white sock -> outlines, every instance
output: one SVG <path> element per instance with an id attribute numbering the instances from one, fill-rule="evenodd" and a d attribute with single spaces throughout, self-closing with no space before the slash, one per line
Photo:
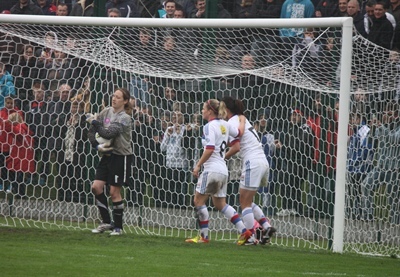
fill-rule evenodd
<path id="1" fill-rule="evenodd" d="M 242 220 L 237 212 L 233 207 L 228 204 L 226 204 L 226 205 L 221 211 L 227 219 L 229 219 L 235 226 L 240 234 L 247 230 Z"/>
<path id="2" fill-rule="evenodd" d="M 245 226 L 247 230 L 252 230 L 254 225 L 254 215 L 251 207 L 247 208 L 245 208 L 242 212 L 242 219 Z"/>
<path id="3" fill-rule="evenodd" d="M 270 220 L 263 214 L 262 210 L 259 206 L 254 203 L 252 203 L 252 208 L 254 216 L 254 217 L 259 223 L 265 230 L 270 227 L 271 227 Z"/>
<path id="4" fill-rule="evenodd" d="M 209 215 L 207 207 L 204 204 L 203 206 L 197 207 L 196 206 L 198 217 L 199 217 L 200 233 L 202 237 L 208 239 L 208 232 L 209 228 L 208 227 L 209 219 Z"/>

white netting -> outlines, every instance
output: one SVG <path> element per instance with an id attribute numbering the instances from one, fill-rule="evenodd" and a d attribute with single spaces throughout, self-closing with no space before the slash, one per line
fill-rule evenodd
<path id="1" fill-rule="evenodd" d="M 201 106 L 205 100 L 230 95 L 242 99 L 246 106 L 248 118 L 257 126 L 271 164 L 270 187 L 257 195 L 256 199 L 279 232 L 275 244 L 328 249 L 332 246 L 337 122 L 337 103 L 339 92 L 341 30 L 337 28 L 314 29 L 310 41 L 281 38 L 277 28 L 174 28 L 89 26 L 82 24 L 78 26 L 2 23 L 0 27 L 1 61 L 12 76 L 18 98 L 15 103 L 24 111 L 27 123 L 36 133 L 35 173 L 23 175 L 2 171 L 3 190 L 0 194 L 0 211 L 7 224 L 52 225 L 75 228 L 92 228 L 98 221 L 98 214 L 90 187 L 98 157 L 86 140 L 87 125 L 78 119 L 74 133 L 66 127 L 71 117 L 70 105 L 58 104 L 57 92 L 68 90 L 77 102 L 84 102 L 80 112 L 98 112 L 116 87 L 128 87 L 137 104 L 133 137 L 135 155 L 134 174 L 129 186 L 124 191 L 126 206 L 124 218 L 126 232 L 190 236 L 196 233 L 197 223 L 192 204 L 194 181 L 189 171 L 201 152 Z M 387 255 L 399 253 L 400 229 L 398 199 L 398 177 L 391 174 L 380 187 L 372 188 L 373 205 L 368 202 L 369 191 L 362 191 L 363 182 L 347 180 L 346 216 L 344 238 L 346 251 Z M 384 119 L 386 103 L 398 99 L 398 56 L 371 44 L 360 36 L 353 36 L 352 90 L 357 92 L 352 99 L 351 111 L 368 123 L 374 116 Z M 189 131 L 182 137 L 180 146 L 185 159 L 175 170 L 166 165 L 169 144 L 163 152 L 161 144 L 165 128 L 178 123 L 180 117 Z M 238 236 L 232 225 L 220 214 L 210 208 L 211 239 L 234 239 Z M 238 166 L 229 164 L 231 175 L 228 202 L 238 209 Z M 48 108 L 43 110 L 44 116 L 32 115 L 32 105 L 37 90 L 43 90 Z M 374 140 L 392 142 L 395 152 L 399 142 L 383 131 Z M 302 113 L 300 125 L 290 123 L 294 109 Z M 76 147 L 70 157 L 67 139 L 72 137 Z M 378 146 L 371 142 L 371 151 L 377 153 L 388 145 Z M 31 45 L 35 59 L 24 60 L 30 49 Z M 147 46 L 141 45 L 141 40 L 150 39 Z M 378 165 L 380 158 L 371 156 Z"/>

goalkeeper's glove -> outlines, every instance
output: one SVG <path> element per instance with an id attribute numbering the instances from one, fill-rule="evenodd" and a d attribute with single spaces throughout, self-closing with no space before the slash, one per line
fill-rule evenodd
<path id="1" fill-rule="evenodd" d="M 113 147 L 111 147 L 111 144 L 107 142 L 108 143 L 105 143 L 97 145 L 97 147 L 96 147 L 98 151 L 99 152 L 103 153 L 110 152 L 113 150 Z"/>
<path id="2" fill-rule="evenodd" d="M 97 115 L 98 117 L 97 113 L 94 114 L 88 113 L 86 115 L 86 123 L 87 121 L 90 125 L 93 121 L 97 120 Z"/>

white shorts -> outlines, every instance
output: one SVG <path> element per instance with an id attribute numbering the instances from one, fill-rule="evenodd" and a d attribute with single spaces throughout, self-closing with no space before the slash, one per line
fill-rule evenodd
<path id="1" fill-rule="evenodd" d="M 196 188 L 196 192 L 197 192 L 204 195 L 204 194 L 208 194 L 215 197 L 226 197 L 227 187 L 228 176 L 220 173 L 214 172 L 210 172 L 204 171 L 200 176 L 198 180 Z"/>
<path id="2" fill-rule="evenodd" d="M 269 171 L 269 165 L 267 159 L 257 159 L 255 160 L 248 160 L 243 163 L 242 173 L 240 179 L 240 188 L 251 190 L 258 190 L 259 187 L 267 186 Z"/>

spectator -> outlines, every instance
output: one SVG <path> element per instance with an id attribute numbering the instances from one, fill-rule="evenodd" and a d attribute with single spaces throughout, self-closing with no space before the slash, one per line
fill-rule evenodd
<path id="1" fill-rule="evenodd" d="M 4 108 L 0 109 L 0 119 L 4 120 L 8 120 L 9 115 L 13 113 L 19 113 L 22 118 L 23 119 L 24 119 L 24 115 L 22 111 L 20 110 L 18 106 L 15 105 L 15 96 L 10 95 L 6 97 L 5 98 L 4 104 L 5 102 Z"/>
<path id="2" fill-rule="evenodd" d="M 173 87 L 173 83 L 169 83 L 164 87 L 164 91 L 162 93 L 160 98 L 158 98 L 157 105 L 161 110 L 167 110 L 171 112 L 173 111 L 173 106 L 174 104 L 177 100 L 176 90 Z"/>
<path id="3" fill-rule="evenodd" d="M 38 60 L 34 55 L 34 47 L 31 45 L 24 45 L 23 53 L 16 55 L 14 61 L 16 62 L 13 67 L 13 71 L 12 73 L 15 77 L 15 84 L 18 89 L 18 99 L 24 104 L 20 104 L 20 107 L 23 107 L 25 103 L 24 102 L 28 100 L 32 100 L 33 95 L 28 95 L 28 90 L 30 90 L 32 86 L 33 81 L 39 77 L 39 71 L 42 66 L 43 68 L 43 63 L 38 61 Z"/>
<path id="4" fill-rule="evenodd" d="M 162 6 L 158 10 L 155 17 L 158 18 L 174 18 L 174 13 L 176 9 L 176 2 L 173 0 L 167 0 L 163 2 Z"/>
<path id="5" fill-rule="evenodd" d="M 282 161 L 282 173 L 279 181 L 281 185 L 282 206 L 282 210 L 277 213 L 278 216 L 297 215 L 303 214 L 302 191 L 302 185 L 306 180 L 308 171 L 311 165 L 312 141 L 312 132 L 310 126 L 306 125 L 306 120 L 301 110 L 297 108 L 292 111 L 287 133 L 282 134 L 282 140 L 275 140 L 275 148 L 280 149 Z"/>
<path id="6" fill-rule="evenodd" d="M 177 45 L 176 38 L 172 36 L 167 36 L 163 38 L 163 44 L 160 52 L 159 53 L 160 56 L 159 61 L 159 67 L 165 70 L 170 70 L 185 71 L 192 72 L 194 69 L 196 64 L 193 61 L 193 54 L 189 52 L 185 49 Z"/>
<path id="7" fill-rule="evenodd" d="M 109 17 L 121 17 L 121 13 L 119 9 L 115 8 L 110 8 L 110 10 L 109 8 L 107 12 L 108 16 Z"/>
<path id="8" fill-rule="evenodd" d="M 37 4 L 36 6 L 32 0 L 19 0 L 10 10 L 11 14 L 18 14 L 37 15 L 43 15 L 42 9 L 37 6 Z"/>
<path id="9" fill-rule="evenodd" d="M 5 161 L 9 154 L 12 143 L 11 138 L 6 130 L 11 128 L 7 125 L 10 125 L 9 119 L 9 115 L 13 113 L 19 113 L 23 119 L 23 112 L 15 105 L 13 96 L 7 96 L 5 99 L 5 106 L 0 111 L 0 168 L 1 180 L 8 180 L 8 171 L 5 166 Z M 0 187 L 4 188 L 3 184 L 4 183 L 0 182 Z"/>
<path id="10" fill-rule="evenodd" d="M 74 101 L 83 102 L 84 108 L 85 113 L 90 113 L 92 112 L 91 103 L 91 95 L 92 97 L 91 90 L 91 78 L 88 76 L 87 75 L 84 79 L 83 83 L 82 88 L 79 89 L 76 95 L 71 98 L 71 101 Z"/>
<path id="11" fill-rule="evenodd" d="M 292 61 L 292 65 L 294 68 L 299 67 L 305 73 L 313 78 L 320 74 L 320 57 L 323 55 L 322 50 L 322 46 L 315 40 L 314 29 L 312 28 L 307 28 L 304 32 L 304 37 L 293 49 Z"/>
<path id="12" fill-rule="evenodd" d="M 211 18 L 207 15 L 206 11 L 206 7 L 207 1 L 205 0 L 194 0 L 195 6 L 195 8 L 190 15 L 191 18 Z M 231 14 L 225 9 L 223 7 L 221 4 L 218 4 L 217 18 L 232 18 Z"/>
<path id="13" fill-rule="evenodd" d="M 56 33 L 52 31 L 47 31 L 44 37 L 44 47 L 36 50 L 35 55 L 40 63 L 43 63 L 43 66 L 47 66 L 48 64 L 52 63 L 53 53 L 54 49 L 58 42 L 58 37 Z"/>
<path id="14" fill-rule="evenodd" d="M 329 115 L 329 111 L 326 107 L 326 99 L 320 94 L 316 94 L 313 100 L 312 109 L 308 117 L 307 122 L 311 129 L 313 136 L 313 140 L 311 144 L 313 147 L 312 156 L 313 158 L 311 168 L 308 175 L 309 189 L 307 193 L 307 202 L 308 210 L 304 211 L 304 215 L 311 217 L 323 217 L 323 211 L 326 211 L 326 190 L 325 185 L 328 181 L 328 175 L 330 172 L 331 161 L 330 156 L 331 151 L 330 146 L 332 141 L 331 122 Z"/>
<path id="15" fill-rule="evenodd" d="M 165 201 L 169 205 L 173 207 L 185 207 L 186 204 L 185 199 L 187 192 L 187 187 L 185 187 L 187 181 L 189 168 L 188 157 L 188 153 L 187 151 L 190 147 L 188 139 L 193 136 L 193 129 L 184 123 L 184 114 L 180 111 L 173 111 L 172 116 L 172 126 L 167 128 L 160 146 L 161 151 L 165 153 L 165 170 L 163 176 L 163 192 L 166 193 L 165 198 L 161 195 L 160 199 Z"/>
<path id="16" fill-rule="evenodd" d="M 298 1 L 292 0 L 285 0 L 282 7 L 281 12 L 280 18 L 311 18 L 314 14 L 314 6 L 310 0 L 302 0 Z M 286 59 L 291 56 L 294 46 L 299 43 L 299 39 L 303 38 L 304 28 L 280 28 L 280 38 L 283 44 L 282 55 L 281 59 Z"/>
<path id="17" fill-rule="evenodd" d="M 249 112 L 248 116 L 250 121 L 256 121 L 258 114 L 258 109 L 262 106 L 262 102 L 261 98 L 265 95 L 266 84 L 266 80 L 262 77 L 259 76 L 252 73 L 252 70 L 259 68 L 254 58 L 251 54 L 244 54 L 241 58 L 241 69 L 243 73 L 236 75 L 232 81 L 233 87 L 237 89 L 233 91 L 231 96 L 242 100 L 244 105 Z M 237 96 L 233 95 L 237 92 Z M 229 83 L 232 80 L 228 80 Z"/>
<path id="18" fill-rule="evenodd" d="M 11 113 L 8 119 L 10 124 L 5 124 L 5 130 L 8 134 L 9 140 L 12 144 L 10 148 L 10 153 L 6 160 L 6 167 L 9 173 L 9 180 L 11 184 L 11 191 L 21 196 L 25 196 L 25 187 L 24 178 L 26 173 L 30 174 L 35 172 L 36 168 L 34 158 L 34 141 L 32 137 L 32 134 L 20 113 Z"/>
<path id="19" fill-rule="evenodd" d="M 72 7 L 70 14 L 70 16 L 93 16 L 94 14 L 94 0 L 79 0 L 79 1 L 75 3 Z"/>
<path id="20" fill-rule="evenodd" d="M 400 0 L 390 0 L 390 6 L 388 10 L 389 13 L 393 15 L 397 24 L 399 24 L 400 20 Z"/>
<path id="21" fill-rule="evenodd" d="M 355 92 L 351 96 L 351 112 L 356 115 L 360 115 L 362 117 L 362 121 L 357 124 L 361 124 L 361 123 L 365 124 L 371 120 L 370 115 L 371 117 L 371 113 L 375 113 L 377 111 L 372 110 L 371 103 L 371 97 L 369 93 L 365 90 L 361 88 L 357 88 Z"/>
<path id="22" fill-rule="evenodd" d="M 367 34 L 364 27 L 364 17 L 360 9 L 360 6 L 358 0 L 350 0 L 347 5 L 347 15 L 353 18 L 353 24 L 356 31 L 365 38 L 367 37 Z"/>
<path id="23" fill-rule="evenodd" d="M 52 0 L 36 0 L 37 4 L 41 9 L 44 15 L 56 15 L 57 8 L 52 2 Z"/>
<path id="24" fill-rule="evenodd" d="M 193 0 L 175 0 L 176 4 L 177 4 L 176 8 L 184 9 L 183 10 L 186 18 L 189 15 L 191 15 L 193 10 L 195 9 L 195 5 Z"/>
<path id="25" fill-rule="evenodd" d="M 120 12 L 120 16 L 123 17 L 138 17 L 140 16 L 136 1 L 130 0 L 108 0 L 105 6 L 108 15 L 108 10 L 112 8 L 117 8 Z"/>
<path id="26" fill-rule="evenodd" d="M 53 155 L 56 159 L 56 161 L 60 164 L 64 162 L 64 155 L 62 146 L 65 135 L 66 130 L 63 128 L 66 124 L 71 108 L 71 103 L 70 99 L 71 93 L 71 87 L 67 84 L 61 84 L 57 89 L 59 95 L 58 99 L 53 99 L 53 103 L 49 104 L 48 113 L 50 114 L 50 118 L 49 125 L 45 126 L 50 130 L 47 133 L 51 134 L 50 138 L 48 138 L 48 149 L 52 151 Z"/>
<path id="27" fill-rule="evenodd" d="M 38 163 L 39 184 L 44 185 L 46 181 L 47 175 L 50 174 L 50 154 L 47 148 L 47 141 L 51 134 L 46 134 L 46 128 L 48 125 L 50 114 L 49 116 L 48 109 L 48 104 L 45 100 L 45 85 L 40 81 L 38 82 L 34 82 L 32 89 L 33 91 L 34 99 L 24 106 L 23 110 L 25 114 L 26 119 L 26 123 L 31 131 L 34 139 L 35 158 L 37 165 Z M 41 167 L 39 167 L 39 162 L 41 162 Z"/>
<path id="28" fill-rule="evenodd" d="M 1 110 L 4 106 L 5 97 L 9 96 L 10 95 L 16 95 L 15 88 L 13 81 L 13 77 L 10 73 L 6 71 L 5 65 L 1 61 L 0 64 L 0 108 Z"/>
<path id="29" fill-rule="evenodd" d="M 348 0 L 338 0 L 339 15 L 338 16 L 340 17 L 347 16 L 347 8 Z"/>
<path id="30" fill-rule="evenodd" d="M 67 4 L 63 3 L 58 3 L 56 12 L 56 16 L 68 16 L 69 12 L 69 9 Z"/>
<path id="31" fill-rule="evenodd" d="M 361 185 L 362 193 L 362 218 L 366 220 L 372 220 L 374 217 L 374 192 L 380 187 L 386 185 L 385 191 L 387 196 L 387 203 L 390 207 L 389 219 L 392 224 L 400 224 L 400 213 L 398 208 L 400 180 L 399 172 L 400 164 L 400 137 L 400 128 L 399 105 L 395 102 L 388 102 L 382 117 L 374 117 L 371 122 L 371 129 L 370 133 L 378 144 L 376 153 L 377 161 L 372 171 L 368 173 Z"/>
<path id="32" fill-rule="evenodd" d="M 281 46 L 279 45 L 279 41 L 276 40 L 279 35 L 279 31 L 276 29 L 264 28 L 256 29 L 253 35 L 253 41 L 251 44 L 251 53 L 256 60 L 257 64 L 261 66 L 268 66 L 279 61 L 280 59 L 276 52 Z M 255 18 L 279 18 L 281 15 L 281 9 L 283 4 L 283 0 L 255 0 L 252 6 L 251 16 Z"/>
<path id="33" fill-rule="evenodd" d="M 232 13 L 234 18 L 252 18 L 253 16 L 252 11 L 254 3 L 255 5 L 256 0 L 235 0 L 235 5 L 234 12 Z"/>
<path id="34" fill-rule="evenodd" d="M 387 49 L 391 49 L 392 42 L 393 38 L 394 30 L 392 23 L 388 20 L 385 13 L 386 11 L 384 3 L 381 2 L 374 5 L 374 16 L 372 19 L 372 26 L 370 27 L 367 39 L 372 42 L 382 47 Z"/>
<path id="35" fill-rule="evenodd" d="M 156 52 L 156 47 L 154 46 L 153 33 L 150 29 L 144 28 L 139 29 L 138 41 L 136 44 L 135 52 L 136 52 L 138 57 L 140 57 L 143 63 L 153 63 L 154 56 Z M 129 87 L 131 96 L 132 96 L 144 103 L 149 104 L 151 103 L 150 94 L 151 90 L 152 90 L 149 84 L 149 80 L 148 76 L 132 74 L 131 82 Z"/>
<path id="36" fill-rule="evenodd" d="M 340 16 L 339 5 L 338 0 L 320 0 L 316 6 L 315 9 L 315 17 L 335 17 Z"/>
<path id="37" fill-rule="evenodd" d="M 57 89 L 61 83 L 70 82 L 72 87 L 75 85 L 75 81 L 79 76 L 79 69 L 67 55 L 65 52 L 58 50 L 53 50 L 53 57 L 50 62 L 46 63 L 45 69 L 41 75 L 41 79 L 47 79 L 50 83 L 49 88 L 52 92 Z"/>
<path id="38" fill-rule="evenodd" d="M 281 0 L 254 0 L 252 5 L 251 6 L 251 17 L 256 18 L 279 18 L 281 14 L 281 10 L 283 3 Z"/>
<path id="39" fill-rule="evenodd" d="M 360 113 L 354 113 L 351 117 L 351 122 L 350 126 L 353 133 L 349 139 L 348 152 L 346 182 L 347 186 L 346 203 L 347 210 L 346 213 L 354 219 L 361 219 L 361 185 L 367 174 L 373 169 L 374 155 L 374 144 L 370 132 L 370 127 L 366 124 L 365 119 Z"/>
<path id="40" fill-rule="evenodd" d="M 78 202 L 86 197 L 84 190 L 84 183 L 88 176 L 86 168 L 87 162 L 87 135 L 88 129 L 85 120 L 85 102 L 72 101 L 71 105 L 71 109 L 66 119 L 65 125 L 61 127 L 62 130 L 60 134 L 63 140 L 63 160 L 59 159 L 60 165 L 60 170 L 59 172 L 62 180 L 60 186 L 58 199 L 61 200 Z"/>
<path id="41" fill-rule="evenodd" d="M 372 20 L 374 19 L 374 11 L 376 3 L 376 1 L 374 0 L 368 0 L 365 4 L 364 24 L 365 30 L 365 31 L 368 35 L 370 31 L 370 29 L 373 24 Z M 387 12 L 385 12 L 386 18 L 392 23 L 393 27 L 393 29 L 396 29 L 396 21 L 393 15 Z"/>
<path id="42" fill-rule="evenodd" d="M 165 170 L 165 161 L 164 154 L 160 148 L 164 135 L 167 130 L 167 128 L 171 126 L 171 112 L 167 110 L 163 110 L 160 114 L 155 125 L 156 131 L 153 136 L 155 144 L 153 150 L 153 156 L 152 156 L 154 164 L 154 174 L 152 174 L 152 179 L 151 183 L 153 188 L 153 193 L 152 195 L 155 200 L 156 207 L 166 206 L 166 203 L 163 204 L 162 201 L 165 200 L 165 191 L 163 191 L 163 186 L 164 182 L 163 177 Z"/>
<path id="43" fill-rule="evenodd" d="M 147 104 L 142 103 L 138 99 L 137 110 L 134 116 L 134 122 L 132 130 L 134 159 L 133 166 L 134 167 L 133 174 L 133 179 L 131 178 L 129 185 L 130 191 L 128 199 L 131 204 L 138 205 L 144 205 L 143 198 L 146 191 L 146 180 L 151 179 L 150 174 L 154 169 L 152 163 L 152 156 L 157 146 L 154 137 L 158 135 L 152 115 L 151 107 Z"/>
<path id="44" fill-rule="evenodd" d="M 175 9 L 173 18 L 178 19 L 182 18 L 186 18 L 187 17 L 185 11 L 181 8 L 180 7 Z"/>

